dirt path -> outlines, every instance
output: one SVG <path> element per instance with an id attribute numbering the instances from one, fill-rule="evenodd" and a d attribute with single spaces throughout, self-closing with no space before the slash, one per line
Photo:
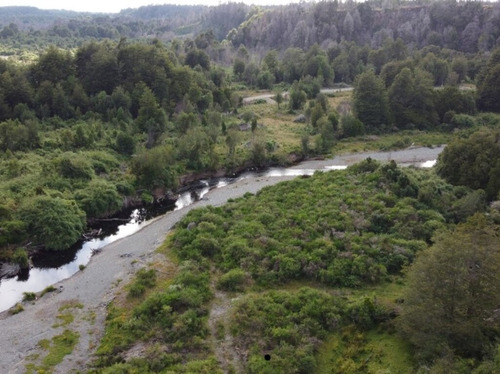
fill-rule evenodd
<path id="1" fill-rule="evenodd" d="M 244 372 L 243 362 L 245 358 L 241 357 L 240 350 L 235 346 L 233 337 L 230 331 L 230 312 L 237 298 L 232 299 L 228 293 L 217 289 L 215 281 L 216 268 L 212 265 L 211 273 L 211 290 L 214 295 L 210 308 L 208 319 L 208 325 L 210 333 L 210 339 L 213 350 L 221 369 L 225 373 L 235 373 L 239 374 Z"/>
<path id="2" fill-rule="evenodd" d="M 7 311 L 0 314 L 0 373 L 4 374 L 25 373 L 27 364 L 39 365 L 47 351 L 39 347 L 38 343 L 43 339 L 50 340 L 67 329 L 79 334 L 79 339 L 71 354 L 67 356 L 61 364 L 57 365 L 53 372 L 64 374 L 83 370 L 90 361 L 103 333 L 106 314 L 106 307 L 114 298 L 118 288 L 127 282 L 136 271 L 151 260 L 155 249 L 163 242 L 168 231 L 190 210 L 207 205 L 223 205 L 228 199 L 239 197 L 248 192 L 255 193 L 263 187 L 294 178 L 291 176 L 283 177 L 264 177 L 241 180 L 224 188 L 212 190 L 206 195 L 206 199 L 180 210 L 171 212 L 152 221 L 138 232 L 108 245 L 100 253 L 93 257 L 85 269 L 54 286 L 58 291 L 48 293 L 37 301 L 24 303 L 24 311 L 14 315 Z M 439 151 L 421 148 L 391 153 L 391 157 L 399 161 L 436 158 Z M 213 328 L 226 314 L 231 302 L 223 293 L 217 294 L 211 314 Z M 222 347 L 218 352 L 221 360 L 227 357 L 238 367 L 238 358 L 234 350 L 223 348 L 231 345 L 230 337 L 225 334 Z M 82 306 L 67 309 L 64 313 L 73 315 L 74 320 L 62 325 L 58 315 L 63 314 L 61 309 L 70 304 Z M 322 168 L 327 161 L 308 161 L 307 167 Z M 343 156 L 343 162 L 350 163 L 360 161 L 360 156 Z M 377 154 L 371 153 L 362 156 L 376 158 Z M 385 160 L 389 156 L 378 153 Z"/>
<path id="3" fill-rule="evenodd" d="M 243 98 L 243 104 L 247 105 L 255 102 L 261 100 L 263 100 L 271 104 L 275 104 L 274 96 L 276 96 L 276 94 L 272 93 L 264 93 L 266 94 L 261 94 L 247 97 Z M 349 92 L 353 90 L 353 87 L 345 87 L 341 88 L 327 88 L 321 89 L 321 92 L 327 94 L 332 94 L 336 92 Z M 289 93 L 287 92 L 283 92 L 283 95 L 287 95 Z"/>
<path id="4" fill-rule="evenodd" d="M 224 373 L 228 373 L 232 372 L 239 373 L 243 373 L 243 360 L 237 347 L 235 347 L 233 337 L 230 333 L 228 316 L 235 300 L 232 300 L 227 293 L 216 290 L 214 290 L 214 299 L 209 313 L 208 324 L 211 335 L 212 344 L 215 355 L 220 365 L 221 369 Z"/>

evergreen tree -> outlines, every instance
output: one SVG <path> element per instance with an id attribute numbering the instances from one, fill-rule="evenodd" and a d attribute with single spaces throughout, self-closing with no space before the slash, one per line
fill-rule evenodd
<path id="1" fill-rule="evenodd" d="M 136 124 L 140 130 L 146 132 L 148 136 L 147 147 L 150 148 L 155 144 L 158 138 L 165 130 L 167 121 L 167 117 L 163 109 L 159 106 L 155 96 L 149 87 L 145 86 L 140 101 L 140 105 L 139 114 L 136 120 Z"/>
<path id="2" fill-rule="evenodd" d="M 353 98 L 354 102 L 354 109 L 358 119 L 364 124 L 368 131 L 378 130 L 379 131 L 383 130 L 390 124 L 389 115 L 389 106 L 387 93 L 383 82 L 371 69 L 359 75 L 355 82 Z"/>
<path id="3" fill-rule="evenodd" d="M 417 69 L 413 72 L 408 68 L 403 68 L 400 73 L 396 76 L 388 91 L 391 109 L 395 123 L 398 128 L 410 128 L 415 127 L 423 129 L 436 123 L 437 119 L 437 114 L 435 113 L 433 100 L 434 96 L 432 80 L 429 74 Z"/>
<path id="4" fill-rule="evenodd" d="M 487 73 L 483 82 L 478 88 L 478 105 L 480 109 L 485 111 L 500 112 L 500 63 L 488 69 Z"/>

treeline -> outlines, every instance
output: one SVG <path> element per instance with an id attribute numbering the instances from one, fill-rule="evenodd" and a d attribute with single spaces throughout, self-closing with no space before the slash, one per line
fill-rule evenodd
<path id="1" fill-rule="evenodd" d="M 84 45 L 73 54 L 51 47 L 34 63 L 22 65 L 0 60 L 0 73 L 0 201 L 0 259 L 13 258 L 15 249 L 29 243 L 57 250 L 65 249 L 77 241 L 85 229 L 87 220 L 109 216 L 123 208 L 125 203 L 137 201 L 152 202 L 154 193 L 158 198 L 178 185 L 178 175 L 187 170 L 214 170 L 220 167 L 219 154 L 214 151 L 219 137 L 228 135 L 222 133 L 223 111 L 231 111 L 240 100 L 234 100 L 226 83 L 226 75 L 222 70 L 210 67 L 209 60 L 201 58 L 196 70 L 179 62 L 176 55 L 159 42 L 149 43 L 94 43 Z M 22 265 L 27 266 L 26 256 L 19 255 Z M 233 132 L 228 121 L 227 130 L 230 136 Z"/>
<path id="2" fill-rule="evenodd" d="M 145 202 L 149 193 L 177 187 L 179 175 L 187 171 L 203 171 L 237 167 L 249 162 L 260 167 L 283 159 L 275 152 L 279 145 L 272 140 L 252 136 L 248 146 L 243 146 L 238 124 L 251 125 L 253 135 L 257 129 L 259 118 L 250 110 L 237 117 L 242 98 L 229 87 L 233 81 L 259 86 L 262 82 L 271 87 L 277 83 L 280 91 L 292 83 L 286 96 L 288 113 L 302 111 L 306 114 L 300 146 L 292 150 L 303 156 L 328 152 L 337 139 L 366 134 L 376 134 L 404 129 L 443 129 L 468 128 L 487 120 L 487 116 L 473 117 L 477 109 L 499 111 L 497 102 L 499 53 L 496 49 L 486 64 L 474 74 L 478 84 L 478 93 L 460 90 L 456 84 L 467 79 L 472 63 L 460 55 L 445 61 L 446 53 L 436 48 L 424 50 L 410 57 L 400 39 L 386 44 L 383 48 L 389 58 L 380 68 L 380 72 L 370 64 L 358 63 L 359 71 L 353 71 L 354 91 L 352 103 L 348 100 L 335 107 L 328 105 L 328 97 L 319 90 L 336 78 L 335 65 L 326 52 L 316 45 L 306 52 L 299 49 L 287 50 L 282 60 L 274 50 L 268 53 L 259 67 L 247 60 L 249 53 L 243 46 L 238 49 L 231 73 L 213 63 L 205 49 L 213 38 L 212 33 L 203 33 L 193 41 L 173 44 L 169 49 L 157 40 L 151 43 L 107 42 L 85 44 L 72 53 L 51 47 L 32 64 L 22 65 L 2 60 L 0 66 L 0 148 L 3 152 L 2 170 L 5 214 L 2 219 L 4 227 L 2 243 L 7 246 L 24 241 L 27 232 L 35 233 L 37 214 L 20 215 L 24 208 L 37 212 L 45 203 L 36 196 L 65 199 L 55 210 L 65 207 L 70 215 L 65 221 L 74 223 L 65 233 L 36 235 L 37 242 L 58 250 L 76 241 L 84 226 L 81 220 L 109 215 L 120 209 L 119 199 L 145 189 Z M 279 91 L 276 97 L 278 108 L 285 94 Z M 446 82 L 445 89 L 435 90 L 434 85 Z M 353 43 L 350 50 L 358 52 L 361 48 Z M 44 230 L 47 220 L 42 219 L 39 230 Z M 112 182 L 95 187 L 96 181 Z M 24 151 L 30 153 L 31 157 L 22 157 Z M 65 217 L 61 210 L 56 217 Z"/>
<path id="3" fill-rule="evenodd" d="M 222 70 L 210 69 L 210 62 L 207 56 L 202 52 L 186 56 L 187 63 L 200 66 L 200 70 L 196 71 L 179 63 L 176 57 L 159 42 L 148 44 L 129 44 L 125 42 L 119 44 L 105 43 L 87 43 L 73 54 L 51 47 L 34 63 L 27 66 L 21 66 L 0 60 L 0 73 L 2 77 L 0 85 L 0 120 L 15 119 L 25 123 L 33 119 L 43 120 L 56 117 L 63 121 L 71 119 L 98 117 L 104 121 L 126 121 L 138 118 L 143 130 L 149 134 L 152 146 L 160 133 L 164 131 L 167 119 L 189 107 L 193 112 L 204 113 L 209 107 L 214 106 L 226 111 L 232 107 L 230 93 L 225 84 L 225 74 Z M 21 144 L 4 145 L 4 149 L 13 151 L 22 148 Z M 147 123 L 150 117 L 155 117 L 155 123 Z M 188 123 L 183 130 L 188 131 Z"/>
<path id="4" fill-rule="evenodd" d="M 473 116 L 479 111 L 498 112 L 500 49 L 482 54 L 467 54 L 434 46 L 410 50 L 402 39 L 387 37 L 380 48 L 345 40 L 326 49 L 315 43 L 306 50 L 299 48 L 266 51 L 261 61 L 243 44 L 236 49 L 231 41 L 220 42 L 211 30 L 183 40 L 174 40 L 167 46 L 156 38 L 147 43 L 121 40 L 85 43 L 73 51 L 49 47 L 36 60 L 23 64 L 0 59 L 0 131 L 2 207 L 0 245 L 7 249 L 2 256 L 10 257 L 18 244 L 27 243 L 28 233 L 46 248 L 61 249 L 75 242 L 84 229 L 86 220 L 107 216 L 119 210 L 123 201 L 132 196 L 147 201 L 177 187 L 180 174 L 197 171 L 234 170 L 245 165 L 263 166 L 285 162 L 290 151 L 298 157 L 328 153 L 338 139 L 366 134 L 377 134 L 405 129 L 436 129 L 449 130 L 496 122 L 490 115 Z M 284 150 L 276 140 L 258 136 L 263 128 L 261 120 L 251 108 L 239 113 L 243 98 L 233 90 L 236 84 L 241 88 L 256 87 L 276 90 L 277 112 L 287 115 L 305 114 L 303 123 L 297 125 L 296 137 L 300 138 L 292 148 Z M 320 93 L 320 88 L 339 82 L 354 83 L 353 101 L 346 98 L 334 107 L 329 105 L 329 96 Z M 62 219 L 59 233 L 47 228 L 48 217 L 40 212 L 50 212 L 55 219 Z M 243 16 L 238 5 L 226 4 L 225 11 Z M 476 83 L 478 91 L 458 89 L 459 83 Z M 247 22 L 261 18 L 262 12 L 255 8 Z M 496 196 L 496 181 L 488 195 L 489 200 Z M 217 61 L 229 62 L 230 69 L 220 66 Z M 332 6 L 331 1 L 309 6 Z M 245 128 L 252 131 L 250 136 L 241 135 Z M 219 7 L 209 9 L 215 13 Z"/>
<path id="5" fill-rule="evenodd" d="M 395 60 L 384 65 L 379 76 L 375 75 L 374 71 L 369 70 L 359 75 L 355 82 L 355 90 L 353 100 L 354 110 L 359 120 L 371 131 L 382 128 L 384 124 L 393 124 L 400 128 L 416 127 L 422 129 L 429 128 L 438 123 L 452 125 L 456 127 L 470 127 L 475 124 L 475 119 L 469 116 L 476 112 L 476 107 L 483 111 L 499 112 L 500 108 L 498 102 L 492 99 L 498 92 L 498 74 L 500 54 L 500 49 L 495 49 L 486 65 L 477 75 L 477 94 L 448 85 L 441 90 L 435 90 L 434 86 L 439 83 L 439 76 L 431 73 L 429 66 L 437 67 L 431 63 L 428 54 L 419 66 L 410 60 L 402 61 Z M 456 71 L 454 77 L 458 78 Z M 435 73 L 441 69 L 435 69 Z"/>
<path id="6" fill-rule="evenodd" d="M 347 2 L 343 3 L 335 1 L 322 1 L 314 4 L 295 4 L 269 11 L 263 10 L 254 14 L 238 28 L 229 32 L 228 37 L 236 46 L 243 44 L 252 49 L 285 49 L 289 47 L 310 48 L 315 42 L 325 48 L 343 41 L 353 41 L 360 45 L 369 45 L 373 48 L 380 48 L 388 37 L 394 39 L 400 38 L 411 48 L 421 48 L 427 45 L 432 45 L 472 53 L 493 48 L 496 44 L 500 35 L 497 26 L 500 15 L 500 8 L 495 4 L 476 2 L 436 1 L 425 4 L 418 2 L 404 2 L 396 6 L 389 2 L 368 1 L 360 4 Z"/>
<path id="7" fill-rule="evenodd" d="M 243 44 L 249 49 L 262 53 L 271 49 L 284 50 L 288 48 L 308 49 L 316 43 L 325 49 L 345 41 L 369 46 L 375 49 L 382 47 L 386 39 L 401 39 L 411 49 L 419 49 L 431 45 L 471 53 L 490 50 L 498 45 L 500 14 L 499 4 L 476 1 L 469 2 L 445 1 L 421 2 L 407 1 L 396 5 L 392 2 L 376 0 L 362 3 L 330 1 L 295 4 L 278 7 L 252 7 L 239 3 L 222 4 L 216 7 L 159 5 L 123 10 L 116 15 L 45 11 L 34 8 L 5 7 L 0 18 L 0 41 L 11 45 L 40 46 L 48 41 L 61 47 L 77 47 L 82 40 L 125 37 L 133 39 L 156 38 L 167 41 L 176 36 L 188 35 L 192 37 L 201 32 L 211 31 L 219 42 L 227 40 L 236 48 Z"/>

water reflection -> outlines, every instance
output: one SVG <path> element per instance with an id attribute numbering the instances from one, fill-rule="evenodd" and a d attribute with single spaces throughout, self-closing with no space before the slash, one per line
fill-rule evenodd
<path id="1" fill-rule="evenodd" d="M 420 167 L 425 168 L 431 168 L 435 166 L 437 162 L 437 160 L 429 160 L 431 161 L 427 161 L 420 164 Z"/>

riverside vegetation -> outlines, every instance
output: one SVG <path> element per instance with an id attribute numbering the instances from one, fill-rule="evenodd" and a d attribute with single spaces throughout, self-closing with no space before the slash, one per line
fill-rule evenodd
<path id="1" fill-rule="evenodd" d="M 280 184 L 229 202 L 223 207 L 208 207 L 192 211 L 180 222 L 163 247 L 164 253 L 178 264 L 176 276 L 159 280 L 163 272 L 161 262 L 142 272 L 130 286 L 128 296 L 110 309 L 106 329 L 92 372 L 220 372 L 223 364 L 227 370 L 255 373 L 343 373 L 374 372 L 382 368 L 390 368 L 396 372 L 416 372 L 429 362 L 433 369 L 483 373 L 496 371 L 495 342 L 499 332 L 494 311 L 500 299 L 493 280 L 499 277 L 499 239 L 494 219 L 498 220 L 498 210 L 491 209 L 489 218 L 474 211 L 484 211 L 485 206 L 477 191 L 450 185 L 430 170 L 400 169 L 394 164 L 382 164 L 368 160 L 342 171 L 323 173 Z M 219 301 L 224 293 L 231 300 L 214 338 L 208 326 L 211 307 Z M 233 354 L 222 364 L 216 361 L 218 343 L 231 338 Z M 456 282 L 454 288 L 446 285 L 452 273 Z M 408 281 L 405 274 L 411 263 Z"/>
<path id="2" fill-rule="evenodd" d="M 275 8 L 251 8 L 231 3 L 209 9 L 202 20 L 196 16 L 206 8 L 146 7 L 122 14 L 142 19 L 135 24 L 128 19 L 45 13 L 26 9 L 6 9 L 7 18 L 0 17 L 0 47 L 3 57 L 0 61 L 0 259 L 28 268 L 30 251 L 37 249 L 63 251 L 81 238 L 89 222 L 109 217 L 123 208 L 159 200 L 186 180 L 205 175 L 287 164 L 305 158 L 372 149 L 396 149 L 416 145 L 448 144 L 433 171 L 406 169 L 369 160 L 343 171 L 314 175 L 229 202 L 226 206 L 193 211 L 180 223 L 163 248 L 167 260 L 139 272 L 125 295 L 110 306 L 106 333 L 89 370 L 106 373 L 133 372 L 378 372 L 498 372 L 498 255 L 499 191 L 500 187 L 499 116 L 500 58 L 497 5 L 474 2 L 405 3 L 394 9 L 377 1 L 360 4 L 326 1 Z M 353 92 L 321 93 L 321 87 L 353 85 Z M 243 97 L 267 92 L 273 97 L 243 105 Z M 168 261 L 177 264 L 174 277 L 161 271 Z M 38 30 L 40 23 L 51 21 L 62 16 L 49 30 Z M 43 51 L 34 54 L 38 42 Z"/>

